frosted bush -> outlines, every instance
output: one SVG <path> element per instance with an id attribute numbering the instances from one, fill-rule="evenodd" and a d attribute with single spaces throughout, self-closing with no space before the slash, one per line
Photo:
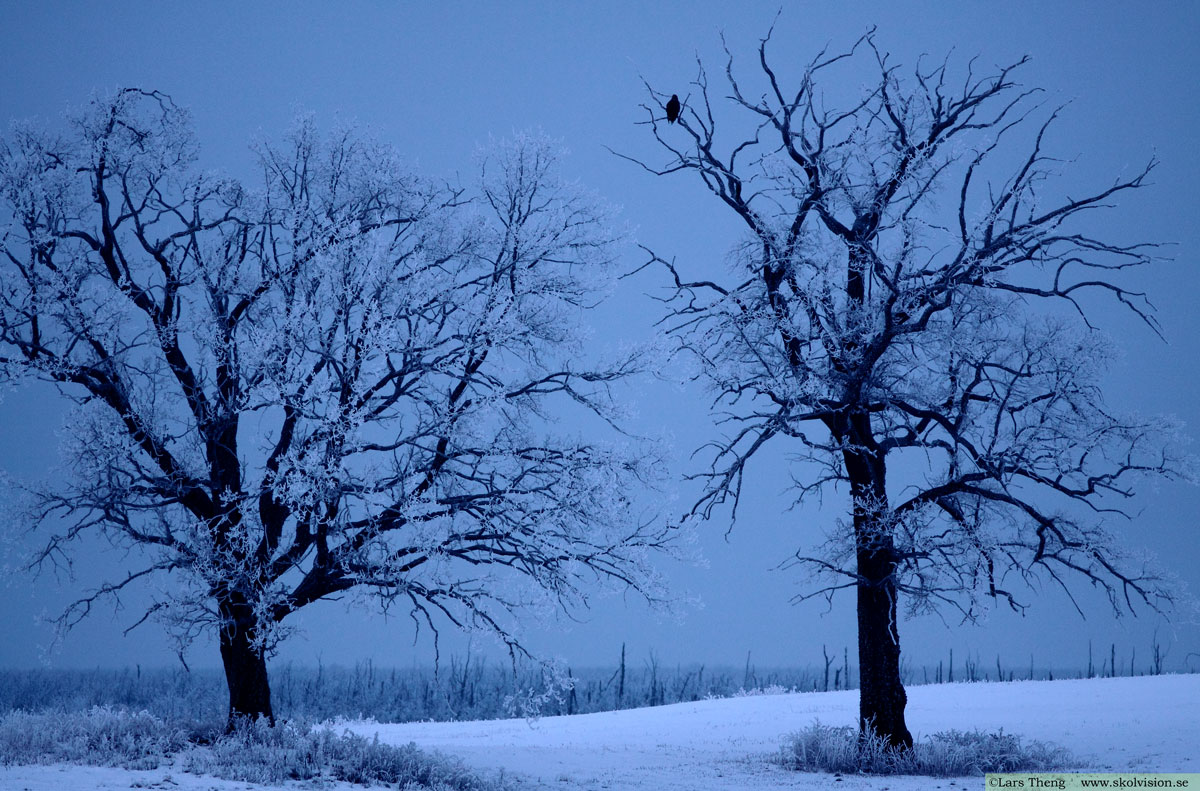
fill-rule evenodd
<path id="1" fill-rule="evenodd" d="M 434 791 L 496 791 L 505 787 L 503 781 L 484 780 L 473 774 L 456 760 L 440 754 L 421 751 L 413 744 L 398 746 L 381 743 L 377 738 L 370 740 L 347 731 L 339 734 L 329 727 L 314 727 L 300 723 L 284 723 L 272 728 L 260 720 L 243 723 L 232 733 L 217 740 L 209 747 L 191 751 L 185 756 L 184 765 L 187 771 L 235 780 L 268 784 L 280 784 L 290 780 L 334 780 L 366 785 L 384 785 L 405 789 L 430 789 Z"/>
<path id="2" fill-rule="evenodd" d="M 782 748 L 781 763 L 792 770 L 856 774 L 917 775 L 944 777 L 980 775 L 990 772 L 1045 772 L 1072 765 L 1072 758 L 1065 749 L 1038 741 L 1024 740 L 1013 734 L 950 730 L 933 734 L 926 740 L 916 741 L 910 751 L 895 750 L 874 732 L 862 737 L 855 728 L 822 725 L 818 722 L 789 737 Z"/>
<path id="3" fill-rule="evenodd" d="M 0 766 L 62 762 L 139 769 L 155 769 L 166 757 L 186 747 L 188 743 L 188 732 L 178 725 L 167 722 L 145 711 L 135 712 L 107 707 L 94 707 L 84 712 L 11 712 L 0 719 Z"/>
<path id="4" fill-rule="evenodd" d="M 757 687 L 749 689 L 739 688 L 733 695 L 733 697 L 752 697 L 787 694 L 801 691 L 793 687 L 787 687 L 777 684 L 771 684 L 764 687 Z"/>
<path id="5" fill-rule="evenodd" d="M 216 728 L 198 729 L 145 712 L 95 706 L 88 711 L 10 712 L 0 717 L 0 766 L 64 763 L 146 770 L 176 761 L 185 771 L 239 781 L 279 784 L 289 780 L 335 780 L 364 785 L 385 785 L 411 791 L 499 791 L 507 787 L 503 780 L 480 779 L 455 760 L 439 754 L 422 752 L 415 745 L 393 746 L 327 727 L 317 729 L 305 723 L 283 723 L 271 728 L 262 721 L 244 723 L 231 734 L 216 737 Z"/>

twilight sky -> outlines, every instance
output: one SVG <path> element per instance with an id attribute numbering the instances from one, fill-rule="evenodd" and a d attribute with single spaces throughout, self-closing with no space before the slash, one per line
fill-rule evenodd
<path id="1" fill-rule="evenodd" d="M 205 167 L 248 176 L 252 138 L 278 135 L 298 109 L 313 110 L 326 128 L 340 115 L 370 127 L 428 175 L 470 177 L 474 147 L 517 130 L 540 127 L 572 150 L 564 170 L 617 205 L 637 239 L 693 273 L 718 272 L 740 229 L 693 177 L 655 178 L 611 154 L 606 147 L 659 163 L 662 156 L 643 126 L 644 79 L 660 90 L 686 95 L 699 56 L 717 81 L 724 69 L 720 32 L 748 70 L 780 3 L 383 3 L 28 3 L 0 0 L 0 121 L 36 116 L 53 124 L 97 89 L 134 86 L 164 90 L 193 112 Z M 1110 404 L 1118 409 L 1177 415 L 1193 438 L 1200 437 L 1198 384 L 1200 204 L 1200 94 L 1196 90 L 1200 4 L 1059 1 L 808 2 L 785 3 L 772 40 L 776 70 L 793 76 L 824 44 L 841 50 L 874 24 L 879 46 L 909 68 L 920 54 L 978 57 L 982 68 L 1031 56 L 1020 81 L 1043 88 L 1050 103 L 1070 102 L 1047 145 L 1065 161 L 1060 191 L 1100 187 L 1139 170 L 1152 155 L 1162 160 L 1150 188 L 1127 196 L 1105 218 L 1114 239 L 1173 242 L 1167 262 L 1137 278 L 1157 306 L 1167 344 L 1109 305 L 1095 313 L 1097 323 L 1119 340 L 1126 354 L 1110 372 Z M 727 513 L 701 529 L 700 542 L 707 566 L 669 566 L 671 578 L 703 602 L 668 618 L 620 598 L 599 600 L 583 622 L 532 629 L 530 645 L 579 665 L 612 664 L 624 641 L 635 661 L 742 663 L 749 651 L 759 667 L 820 662 L 822 643 L 837 651 L 854 644 L 852 601 L 788 605 L 805 580 L 775 568 L 798 548 L 815 542 L 840 511 L 836 503 L 790 512 L 782 454 L 755 459 L 736 530 L 726 537 Z M 1135 649 L 1141 668 L 1155 638 L 1169 648 L 1168 665 L 1200 669 L 1200 627 L 1182 620 L 1111 618 L 1101 600 L 1083 591 L 1084 621 L 1058 591 L 1046 589 L 1024 618 L 998 611 L 982 626 L 961 626 L 953 613 L 901 624 L 903 656 L 914 667 L 954 653 L 1017 666 L 1081 667 L 1091 640 L 1098 660 L 1114 642 L 1123 663 Z M 413 644 L 412 624 L 404 614 L 387 620 L 335 603 L 305 610 L 295 621 L 306 632 L 284 645 L 279 658 L 298 662 L 408 664 L 429 657 L 428 640 Z M 1174 483 L 1140 495 L 1134 521 L 1117 526 L 1130 546 L 1147 548 L 1196 592 L 1200 590 L 1200 489 Z M 34 616 L 62 605 L 70 592 L 120 563 L 101 554 L 74 581 L 11 575 L 0 605 L 0 667 L 34 666 L 51 634 Z M 0 405 L 0 470 L 35 479 L 52 466 L 64 409 L 50 388 L 6 392 Z M 121 637 L 138 612 L 133 601 L 126 611 L 94 615 L 47 658 L 59 667 L 173 662 L 167 641 L 153 624 Z M 647 382 L 640 387 L 638 429 L 672 434 L 680 471 L 709 426 L 705 393 Z M 662 283 L 648 275 L 626 281 L 595 319 L 598 343 L 638 339 L 657 316 L 657 304 L 644 296 Z M 201 643 L 188 656 L 193 665 L 216 664 L 215 648 Z M 442 649 L 462 650 L 462 643 L 446 633 Z M 641 261 L 633 247 L 626 251 L 630 270 Z"/>

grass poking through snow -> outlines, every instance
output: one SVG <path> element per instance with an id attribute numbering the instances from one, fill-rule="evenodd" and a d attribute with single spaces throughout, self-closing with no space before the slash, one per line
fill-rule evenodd
<path id="1" fill-rule="evenodd" d="M 147 712 L 134 713 L 109 707 L 95 707 L 82 712 L 10 712 L 0 717 L 0 765 L 63 763 L 118 767 L 129 769 L 154 769 L 169 756 L 188 747 L 190 734 L 186 728 L 170 724 Z"/>
<path id="2" fill-rule="evenodd" d="M 94 707 L 88 711 L 10 712 L 0 717 L 0 766 L 64 763 L 151 770 L 175 762 L 185 771 L 239 781 L 279 784 L 289 780 L 336 780 L 365 785 L 384 785 L 412 791 L 501 791 L 509 786 L 502 780 L 481 779 L 452 758 L 419 750 L 415 745 L 395 746 L 307 724 L 282 723 L 272 729 L 262 722 L 245 724 L 230 735 L 221 735 L 218 726 L 169 721 L 152 714 L 108 707 Z"/>
<path id="3" fill-rule="evenodd" d="M 788 769 L 850 774 L 917 775 L 944 777 L 980 775 L 990 772 L 1046 772 L 1072 765 L 1071 755 L 1062 748 L 1004 733 L 966 732 L 954 730 L 936 733 L 925 740 L 916 742 L 911 750 L 899 751 L 889 747 L 883 739 L 872 733 L 860 740 L 858 730 L 848 727 L 833 727 L 815 723 L 806 729 L 791 735 L 782 749 L 782 763 Z"/>
<path id="4" fill-rule="evenodd" d="M 502 782 L 483 780 L 455 760 L 440 754 L 421 751 L 413 744 L 394 746 L 349 733 L 339 734 L 328 728 L 286 723 L 271 727 L 260 721 L 244 724 L 233 733 L 219 738 L 210 746 L 192 750 L 184 758 L 186 771 L 234 780 L 277 785 L 288 780 L 336 780 L 365 785 L 384 785 L 405 789 L 435 789 L 439 791 L 496 791 L 504 787 Z"/>

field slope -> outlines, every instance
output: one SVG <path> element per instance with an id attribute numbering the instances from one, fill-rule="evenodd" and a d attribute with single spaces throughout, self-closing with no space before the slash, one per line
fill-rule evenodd
<path id="1" fill-rule="evenodd" d="M 831 778 L 785 771 L 771 762 L 786 734 L 818 720 L 828 725 L 853 725 L 857 711 L 857 691 L 741 697 L 569 717 L 466 723 L 361 724 L 353 729 L 392 742 L 412 742 L 461 757 L 469 765 L 528 776 L 541 788 L 704 791 L 723 789 L 827 788 Z M 1028 738 L 1054 742 L 1069 749 L 1089 770 L 1200 771 L 1196 732 L 1200 719 L 1200 674 L 1106 679 L 930 685 L 909 688 L 908 724 L 918 738 L 942 730 L 1002 730 Z M 840 788 L 902 789 L 949 788 L 951 780 L 846 777 L 838 784 Z M 982 781 L 969 780 L 966 787 L 974 787 Z"/>
<path id="2" fill-rule="evenodd" d="M 470 766 L 486 772 L 500 770 L 529 789 L 579 789 L 583 791 L 696 791 L 830 788 L 832 777 L 786 771 L 772 761 L 787 733 L 818 720 L 829 725 L 852 725 L 857 712 L 857 691 L 749 696 L 567 717 L 473 722 L 386 724 L 357 722 L 339 726 L 392 743 L 413 743 L 460 757 Z M 1196 747 L 1200 674 L 1130 678 L 933 685 L 909 688 L 908 722 L 916 737 L 946 730 L 1003 730 L 1026 738 L 1052 741 L 1072 751 L 1083 769 L 1105 771 L 1200 772 L 1200 751 Z M 152 788 L 229 791 L 257 786 L 180 774 L 177 768 L 148 771 L 51 766 L 0 768 L 0 788 L 31 791 Z M 900 791 L 982 787 L 979 778 L 847 777 L 837 780 L 837 788 Z M 326 788 L 349 788 L 337 783 Z"/>

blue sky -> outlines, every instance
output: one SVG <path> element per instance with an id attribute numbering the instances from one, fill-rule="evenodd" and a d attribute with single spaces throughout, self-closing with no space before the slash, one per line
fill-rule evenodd
<path id="1" fill-rule="evenodd" d="M 718 77 L 723 66 L 719 33 L 748 66 L 780 3 L 201 3 L 0 3 L 0 120 L 38 116 L 53 123 L 97 89 L 136 86 L 164 90 L 193 111 L 205 166 L 247 174 L 253 137 L 277 135 L 299 108 L 315 111 L 323 124 L 352 117 L 398 147 L 423 173 L 469 176 L 474 147 L 518 129 L 540 127 L 572 149 L 566 171 L 620 207 L 637 240 L 697 271 L 717 271 L 739 228 L 694 182 L 684 177 L 656 179 L 611 155 L 607 147 L 653 160 L 660 155 L 641 126 L 642 78 L 663 91 L 684 94 L 701 58 Z M 1200 5 L 1189 3 L 1047 2 L 947 2 L 805 2 L 784 4 L 773 40 L 778 70 L 797 69 L 826 43 L 838 49 L 876 25 L 879 45 L 910 66 L 920 54 L 979 57 L 983 67 L 1032 56 L 1022 81 L 1044 88 L 1051 103 L 1071 102 L 1049 143 L 1067 171 L 1061 188 L 1103 185 L 1159 157 L 1152 188 L 1127 198 L 1105 219 L 1116 238 L 1173 242 L 1168 262 L 1138 278 L 1158 306 L 1167 344 L 1118 311 L 1099 310 L 1098 323 L 1121 341 L 1125 354 L 1110 376 L 1112 404 L 1126 410 L 1175 413 L 1200 437 L 1198 380 L 1200 205 L 1200 95 L 1196 90 Z M 854 643 L 849 597 L 827 614 L 822 604 L 788 605 L 803 582 L 792 573 L 772 570 L 837 514 L 787 511 L 786 477 L 766 459 L 753 479 L 737 529 L 726 538 L 722 520 L 706 527 L 700 540 L 709 565 L 668 569 L 680 587 L 697 593 L 704 605 L 665 619 L 623 599 L 600 600 L 585 622 L 533 631 L 533 647 L 580 665 L 612 663 L 626 641 L 633 657 L 655 654 L 665 662 L 742 662 L 749 651 L 758 665 L 818 663 L 823 642 L 835 651 Z M 1046 590 L 1024 619 L 999 612 L 981 627 L 960 627 L 953 615 L 901 625 L 904 655 L 913 665 L 976 651 L 987 666 L 998 652 L 1007 664 L 1081 665 L 1090 639 L 1100 657 L 1114 641 L 1120 655 L 1148 656 L 1153 635 L 1172 648 L 1168 661 L 1182 663 L 1200 648 L 1196 625 L 1152 619 L 1113 622 L 1097 598 L 1082 621 L 1060 594 Z M 333 603 L 301 617 L 307 635 L 285 646 L 281 657 L 298 661 L 408 663 L 429 656 L 426 641 L 415 646 L 409 619 L 367 617 Z M 1200 590 L 1199 494 L 1195 488 L 1166 484 L 1138 499 L 1139 518 L 1122 528 L 1131 545 L 1149 548 L 1195 590 Z M 62 412 L 46 390 L 8 392 L 0 406 L 0 469 L 36 477 L 51 465 Z M 121 628 L 137 617 L 130 611 L 96 617 L 65 642 L 50 660 L 61 665 L 168 663 L 167 642 L 150 626 L 121 638 Z M 0 608 L 0 667 L 36 664 L 49 634 L 32 616 L 65 600 L 66 581 L 14 579 Z M 682 458 L 702 438 L 708 421 L 704 394 L 648 384 L 640 392 L 641 425 L 673 434 Z M 601 336 L 637 335 L 655 318 L 656 304 L 643 295 L 657 284 L 650 278 L 627 282 L 597 319 Z M 215 663 L 215 651 L 200 646 L 191 657 L 194 664 Z M 104 569 L 80 568 L 85 581 Z"/>

